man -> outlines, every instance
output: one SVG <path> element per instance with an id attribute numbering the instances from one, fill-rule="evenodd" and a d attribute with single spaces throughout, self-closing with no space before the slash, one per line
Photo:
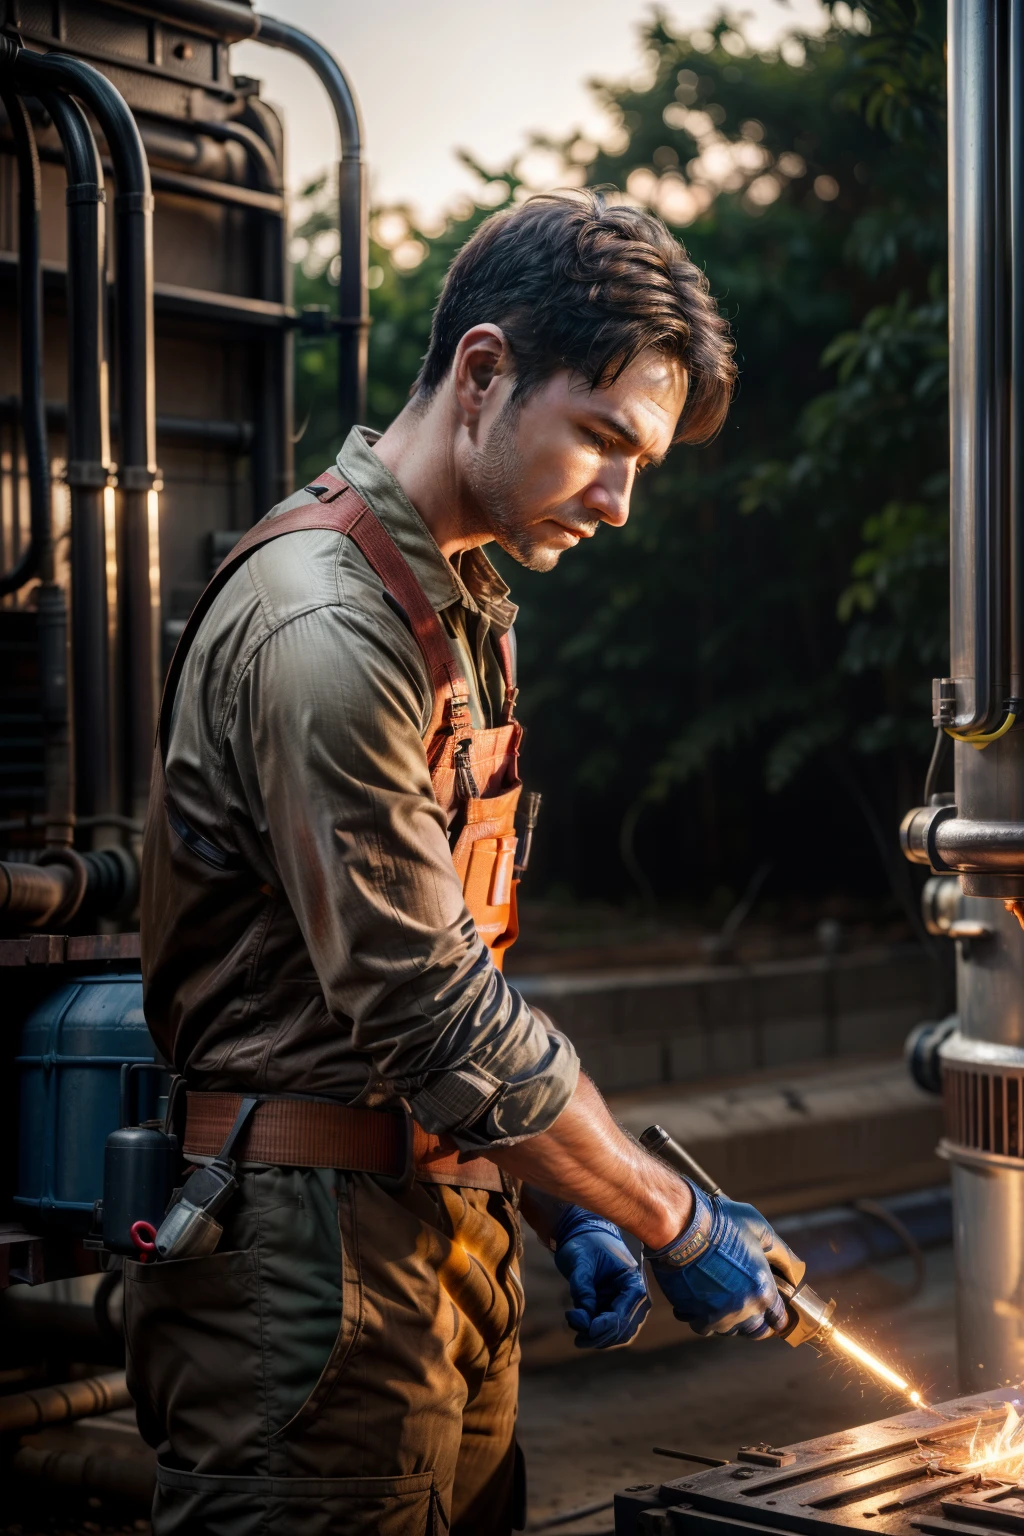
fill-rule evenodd
<path id="1" fill-rule="evenodd" d="M 523 565 L 545 571 L 580 541 L 625 524 L 634 476 L 661 461 L 675 440 L 704 441 L 722 425 L 735 379 L 730 343 L 702 276 L 655 217 L 583 194 L 537 198 L 485 222 L 454 261 L 437 308 L 429 351 L 409 404 L 382 437 L 355 429 L 332 470 L 277 509 L 241 542 L 193 615 L 168 679 L 146 841 L 142 933 L 147 1019 L 189 1089 L 183 1149 L 190 1164 L 232 1151 L 241 1187 L 215 1219 L 225 1228 L 215 1252 L 125 1268 L 129 1367 L 143 1432 L 160 1451 L 155 1534 L 502 1533 L 521 1523 L 522 1471 L 514 1442 L 520 1291 L 517 1205 L 551 1248 L 573 1294 L 570 1322 L 584 1347 L 628 1342 L 648 1310 L 645 1281 L 619 1230 L 635 1234 L 676 1313 L 699 1329 L 767 1336 L 786 1317 L 769 1264 L 796 1281 L 800 1267 L 755 1211 L 698 1193 L 619 1131 L 564 1036 L 502 979 L 500 957 L 514 937 L 518 731 L 509 593 L 480 548 L 492 539 Z"/>

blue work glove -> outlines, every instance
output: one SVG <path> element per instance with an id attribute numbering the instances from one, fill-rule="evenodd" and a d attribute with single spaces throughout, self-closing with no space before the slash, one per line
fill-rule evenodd
<path id="1" fill-rule="evenodd" d="M 734 1202 L 721 1195 L 710 1198 L 692 1185 L 695 1207 L 691 1223 L 673 1243 L 645 1253 L 655 1278 L 673 1307 L 676 1318 L 690 1323 L 695 1332 L 733 1334 L 759 1339 L 784 1329 L 787 1319 L 785 1304 L 777 1289 L 773 1268 L 793 1285 L 800 1283 L 806 1268 L 753 1206 Z"/>
<path id="2" fill-rule="evenodd" d="M 650 1305 L 643 1268 L 630 1252 L 618 1226 L 579 1207 L 571 1204 L 564 1211 L 555 1230 L 553 1244 L 556 1267 L 569 1282 L 573 1305 L 565 1317 L 576 1333 L 577 1348 L 605 1348 L 630 1342 L 646 1318 Z"/>

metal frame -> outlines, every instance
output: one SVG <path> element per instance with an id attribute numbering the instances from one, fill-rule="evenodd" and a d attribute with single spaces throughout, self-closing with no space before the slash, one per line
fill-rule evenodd
<path id="1" fill-rule="evenodd" d="M 155 712 L 159 693 L 160 613 L 156 494 L 155 383 L 153 304 L 152 194 L 147 160 L 135 119 L 118 91 L 92 66 L 70 56 L 34 53 L 20 47 L 12 62 L 21 80 L 37 92 L 55 88 L 80 98 L 96 116 L 109 147 L 117 190 L 115 196 L 117 351 L 122 460 L 118 472 L 118 604 L 120 637 L 121 713 L 125 748 L 123 808 L 130 817 L 143 818 L 147 804 Z"/>
<path id="2" fill-rule="evenodd" d="M 42 269 L 40 254 L 41 187 L 39 162 L 29 116 L 13 85 L 0 76 L 0 93 L 12 130 L 19 176 L 19 231 L 18 292 L 20 323 L 21 418 L 27 461 L 30 498 L 30 542 L 12 569 L 0 575 L 0 596 L 16 592 L 37 575 L 52 581 L 51 494 L 49 460 L 43 402 L 42 365 L 43 332 Z M 0 69 L 5 62 L 5 39 L 0 36 Z"/>
<path id="3" fill-rule="evenodd" d="M 341 66 L 324 46 L 302 30 L 230 0 L 163 0 L 159 7 L 142 4 L 134 8 L 162 18 L 169 16 L 230 43 L 249 39 L 296 54 L 313 70 L 328 94 L 339 135 L 338 187 L 341 264 L 337 313 L 330 326 L 338 335 L 338 404 L 340 436 L 365 416 L 367 351 L 369 322 L 367 276 L 368 249 L 366 168 L 363 159 L 364 132 L 357 98 Z"/>

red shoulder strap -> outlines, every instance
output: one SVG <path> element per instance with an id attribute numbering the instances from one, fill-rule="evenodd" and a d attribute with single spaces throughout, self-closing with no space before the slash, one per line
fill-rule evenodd
<path id="1" fill-rule="evenodd" d="M 258 523 L 241 538 L 216 571 L 195 606 L 177 644 L 164 685 L 159 716 L 157 742 L 162 760 L 166 760 L 172 705 L 189 650 L 208 610 L 228 579 L 256 549 L 291 532 L 311 530 L 331 531 L 352 537 L 370 565 L 405 612 L 428 667 L 435 690 L 435 717 L 446 709 L 453 727 L 470 724 L 467 685 L 454 659 L 445 631 L 411 568 L 387 530 L 357 493 L 330 472 L 307 488 L 314 494 L 326 493 L 322 499 Z"/>
<path id="2" fill-rule="evenodd" d="M 319 497 L 321 507 L 336 509 L 339 530 L 352 537 L 367 561 L 405 612 L 428 667 L 437 692 L 444 691 L 456 698 L 468 701 L 468 688 L 455 660 L 446 634 L 434 609 L 408 563 L 381 522 L 353 489 L 331 472 L 326 472 L 306 488 Z"/>
<path id="3" fill-rule="evenodd" d="M 510 635 L 507 631 L 498 638 L 497 646 L 503 679 L 505 694 L 503 714 L 503 722 L 507 724 L 512 720 L 519 689 L 515 682 L 515 669 Z"/>

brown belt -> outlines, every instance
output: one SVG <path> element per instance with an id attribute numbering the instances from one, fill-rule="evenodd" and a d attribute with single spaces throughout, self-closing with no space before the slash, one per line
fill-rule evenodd
<path id="1" fill-rule="evenodd" d="M 415 1178 L 425 1182 L 502 1192 L 501 1172 L 491 1160 L 460 1152 L 448 1136 L 434 1136 L 401 1114 L 316 1100 L 272 1098 L 260 1102 L 243 1132 L 235 1156 L 243 1162 L 367 1172 L 402 1179 L 413 1165 Z M 215 1157 L 228 1137 L 242 1102 L 242 1094 L 188 1091 L 184 1150 L 186 1157 Z"/>

